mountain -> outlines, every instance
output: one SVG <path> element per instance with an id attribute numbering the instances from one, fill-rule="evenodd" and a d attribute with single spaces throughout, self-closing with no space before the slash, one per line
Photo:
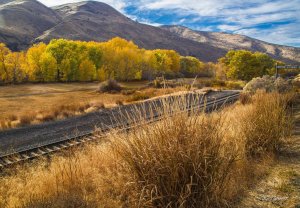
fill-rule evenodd
<path id="1" fill-rule="evenodd" d="M 277 59 L 289 62 L 289 63 L 300 62 L 300 48 L 296 48 L 271 44 L 244 36 L 221 33 L 216 33 L 195 31 L 181 26 L 172 26 L 156 27 L 139 23 L 128 18 L 110 6 L 101 2 L 89 1 L 67 4 L 51 8 L 47 7 L 35 0 L 1 0 L 0 7 L 0 42 L 5 42 L 12 50 L 19 50 L 27 48 L 32 44 L 40 41 L 47 42 L 54 38 L 63 38 L 76 40 L 95 41 L 105 41 L 117 36 L 134 42 L 142 48 L 150 49 L 154 49 L 158 48 L 175 50 L 182 55 L 188 55 L 197 57 L 203 61 L 215 61 L 219 58 L 225 55 L 228 50 L 233 49 L 245 49 L 255 51 L 265 52 Z"/>
<path id="2" fill-rule="evenodd" d="M 300 62 L 300 48 L 272 44 L 259 40 L 242 35 L 236 34 L 231 34 L 220 32 L 213 32 L 197 31 L 181 26 L 162 26 L 162 28 L 175 34 L 180 37 L 202 43 L 222 49 L 227 50 L 241 50 L 241 49 L 253 51 L 257 51 L 265 53 L 269 55 L 274 58 L 289 62 L 296 62 L 294 63 Z"/>
<path id="3" fill-rule="evenodd" d="M 29 46 L 33 40 L 44 32 L 57 24 L 61 21 L 61 17 L 54 11 L 35 0 L 1 0 L 0 5 L 0 41 L 6 43 L 10 48 L 14 50 L 18 50 L 23 49 Z"/>
<path id="4" fill-rule="evenodd" d="M 177 36 L 177 35 L 157 27 L 138 23 L 128 18 L 108 5 L 103 3 L 91 1 L 68 4 L 52 8 L 62 17 L 62 21 L 54 27 L 46 31 L 36 39 L 37 42 L 41 41 L 45 41 L 47 42 L 54 38 L 63 38 L 90 41 L 88 40 L 105 41 L 117 36 L 129 40 L 131 40 L 141 47 L 149 49 L 163 48 L 166 49 L 173 49 L 184 55 L 191 55 L 200 57 L 205 61 L 213 61 L 227 52 L 212 46 L 207 46 L 206 44 L 200 43 Z"/>

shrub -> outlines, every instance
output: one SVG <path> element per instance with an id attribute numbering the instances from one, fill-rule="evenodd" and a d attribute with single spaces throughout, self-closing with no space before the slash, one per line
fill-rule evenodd
<path id="1" fill-rule="evenodd" d="M 225 87 L 226 86 L 226 82 L 222 80 L 217 79 L 213 79 L 215 80 L 212 80 L 212 86 L 217 87 Z"/>
<path id="2" fill-rule="evenodd" d="M 150 94 L 143 92 L 138 92 L 134 93 L 129 99 L 127 99 L 128 102 L 132 102 L 136 101 L 145 100 L 151 98 Z"/>
<path id="3" fill-rule="evenodd" d="M 119 100 L 117 100 L 116 103 L 116 105 L 120 106 L 124 105 L 123 101 Z"/>
<path id="4" fill-rule="evenodd" d="M 281 95 L 277 93 L 270 93 L 270 94 L 259 92 L 252 98 L 253 102 L 251 107 L 246 113 L 243 117 L 241 121 L 241 127 L 245 141 L 245 149 L 247 157 L 259 157 L 267 153 L 277 153 L 280 148 L 282 143 L 286 137 L 290 134 L 292 125 L 292 120 L 287 111 L 287 106 L 290 99 L 288 95 Z"/>
<path id="5" fill-rule="evenodd" d="M 55 120 L 55 115 L 50 113 L 43 115 L 41 119 L 38 119 L 41 121 L 46 122 L 50 121 Z"/>
<path id="6" fill-rule="evenodd" d="M 1 128 L 1 129 L 5 129 L 8 128 L 7 122 L 5 120 L 1 120 L 0 124 Z"/>
<path id="7" fill-rule="evenodd" d="M 230 89 L 239 89 L 237 90 L 243 89 L 243 88 L 245 85 L 246 84 L 242 81 L 227 81 L 226 83 L 226 87 Z"/>
<path id="8" fill-rule="evenodd" d="M 18 118 L 15 114 L 12 114 L 8 115 L 7 119 L 8 117 L 8 120 L 12 121 L 16 121 Z"/>
<path id="9" fill-rule="evenodd" d="M 287 80 L 284 79 L 280 77 L 276 79 L 274 83 L 274 87 L 276 90 L 277 91 L 280 93 L 289 92 L 292 88 L 292 87 L 291 83 Z"/>
<path id="10" fill-rule="evenodd" d="M 92 107 L 99 109 L 104 109 L 105 107 L 104 103 L 100 102 L 94 102 L 93 104 L 92 102 Z"/>
<path id="11" fill-rule="evenodd" d="M 114 80 L 110 79 L 106 81 L 101 83 L 98 89 L 98 92 L 104 93 L 105 92 L 119 92 L 123 89 L 122 88 L 118 83 L 116 80 Z"/>
<path id="12" fill-rule="evenodd" d="M 19 124 L 20 126 L 24 126 L 28 125 L 32 123 L 32 120 L 33 122 L 35 118 L 34 114 L 30 113 L 22 115 L 19 117 Z"/>
<path id="13" fill-rule="evenodd" d="M 187 91 L 190 91 L 192 87 L 190 84 L 185 84 L 184 87 Z"/>
<path id="14" fill-rule="evenodd" d="M 292 86 L 290 82 L 281 78 L 274 79 L 276 78 L 266 75 L 262 77 L 253 78 L 249 83 L 248 82 L 244 88 L 244 91 L 252 93 L 254 93 L 258 90 L 264 90 L 267 92 L 271 92 L 276 91 L 281 93 L 283 92 L 287 92 L 292 89 Z"/>
<path id="15" fill-rule="evenodd" d="M 162 88 L 162 85 L 160 80 L 159 79 L 155 79 L 153 82 L 153 86 L 156 88 Z"/>
<path id="16" fill-rule="evenodd" d="M 241 93 L 239 97 L 239 100 L 242 105 L 245 105 L 251 103 L 251 95 L 248 93 Z"/>
<path id="17" fill-rule="evenodd" d="M 299 75 L 295 77 L 292 81 L 293 86 L 297 89 L 298 88 L 299 90 L 300 86 L 300 75 Z"/>
<path id="18" fill-rule="evenodd" d="M 131 95 L 135 93 L 135 90 L 122 90 L 122 95 Z"/>
<path id="19" fill-rule="evenodd" d="M 140 203 L 144 207 L 221 207 L 225 205 L 226 201 L 227 191 L 229 182 L 234 173 L 233 169 L 237 155 L 236 145 L 233 145 L 235 139 L 229 139 L 220 117 L 216 118 L 212 116 L 205 117 L 201 116 L 189 117 L 186 113 L 170 117 L 157 124 L 143 126 L 139 127 L 140 131 L 135 131 L 125 137 L 116 135 L 116 142 L 112 147 L 125 162 L 126 166 L 133 175 L 133 181 L 138 188 Z M 179 107 L 172 105 L 162 110 L 166 113 Z"/>

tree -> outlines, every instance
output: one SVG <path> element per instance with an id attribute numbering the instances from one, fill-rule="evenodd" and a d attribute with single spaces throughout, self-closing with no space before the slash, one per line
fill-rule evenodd
<path id="1" fill-rule="evenodd" d="M 96 68 L 95 66 L 90 60 L 86 59 L 82 61 L 79 67 L 79 81 L 92 81 L 95 74 Z"/>
<path id="2" fill-rule="evenodd" d="M 23 81 L 23 80 L 25 76 L 24 70 L 25 66 L 25 54 L 22 52 L 12 52 L 14 53 L 10 53 L 7 55 L 6 62 L 8 74 L 9 79 L 7 81 L 11 82 L 15 84 L 15 83 Z"/>
<path id="3" fill-rule="evenodd" d="M 57 64 L 56 60 L 51 54 L 47 53 L 43 53 L 40 58 L 39 64 L 40 66 L 41 71 L 43 78 L 43 80 L 47 82 L 51 81 L 55 81 L 57 68 Z"/>
<path id="4" fill-rule="evenodd" d="M 156 76 L 166 76 L 173 77 L 178 76 L 183 64 L 179 54 L 172 50 L 149 50 L 141 49 L 131 41 L 120 38 L 114 38 L 109 41 L 100 43 L 91 41 L 90 42 L 61 39 L 54 39 L 47 45 L 43 43 L 36 44 L 29 48 L 26 53 L 12 53 L 4 44 L 0 44 L 0 80 L 14 83 L 25 80 L 41 82 L 64 81 L 64 82 L 73 81 L 86 81 L 112 79 L 125 81 L 145 79 L 152 79 Z M 189 67 L 183 70 L 193 74 L 200 72 L 203 65 L 197 58 L 188 57 L 185 66 Z"/>
<path id="5" fill-rule="evenodd" d="M 7 59 L 7 55 L 11 53 L 11 51 L 7 48 L 5 44 L 1 43 L 0 44 L 0 77 L 4 82 L 8 82 L 9 78 L 9 74 L 7 65 L 6 61 Z"/>
<path id="6" fill-rule="evenodd" d="M 226 56 L 220 59 L 219 60 L 220 63 L 225 65 L 227 69 L 226 70 L 226 74 L 228 78 L 245 80 L 248 81 L 255 77 L 259 77 L 264 75 L 269 74 L 269 70 L 274 67 L 275 61 L 267 55 L 259 52 L 253 53 L 249 51 L 241 50 L 237 51 L 229 51 L 226 55 Z"/>
<path id="7" fill-rule="evenodd" d="M 38 44 L 33 46 L 28 50 L 26 55 L 27 67 L 26 72 L 29 76 L 29 79 L 32 81 L 44 81 L 43 73 L 42 70 L 41 66 L 41 62 L 40 62 L 42 54 L 45 52 L 46 46 L 44 43 L 40 43 Z"/>
<path id="8" fill-rule="evenodd" d="M 200 62 L 197 58 L 188 56 L 186 57 L 180 57 L 180 73 L 181 73 L 186 77 L 193 77 L 205 74 L 205 70 L 204 63 Z"/>

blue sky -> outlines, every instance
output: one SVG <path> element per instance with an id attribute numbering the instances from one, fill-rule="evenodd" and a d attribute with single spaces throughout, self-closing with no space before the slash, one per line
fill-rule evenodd
<path id="1" fill-rule="evenodd" d="M 189 27 L 196 30 L 225 32 L 245 35 L 262 40 L 273 43 L 300 47 L 300 0 L 250 0 L 246 1 L 238 0 L 99 0 L 102 2 L 109 4 L 129 17 L 140 22 L 153 25 L 181 25 Z M 52 6 L 72 2 L 78 2 L 81 0 L 38 0 L 48 6 Z"/>

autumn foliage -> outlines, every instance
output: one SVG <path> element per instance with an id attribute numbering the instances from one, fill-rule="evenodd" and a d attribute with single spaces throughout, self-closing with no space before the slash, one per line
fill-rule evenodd
<path id="1" fill-rule="evenodd" d="M 83 81 L 103 81 L 109 79 L 113 79 L 121 81 L 125 81 L 147 79 L 151 79 L 157 76 L 170 76 L 174 77 L 186 74 L 192 76 L 202 72 L 204 64 L 197 59 L 188 57 L 186 58 L 182 57 L 176 52 L 172 50 L 149 50 L 141 49 L 132 42 L 119 38 L 115 38 L 107 42 L 90 42 L 76 41 L 61 39 L 54 39 L 48 45 L 41 43 L 34 45 L 26 51 L 22 52 L 11 52 L 2 42 L 0 45 L 0 83 L 41 82 L 60 82 Z"/>

